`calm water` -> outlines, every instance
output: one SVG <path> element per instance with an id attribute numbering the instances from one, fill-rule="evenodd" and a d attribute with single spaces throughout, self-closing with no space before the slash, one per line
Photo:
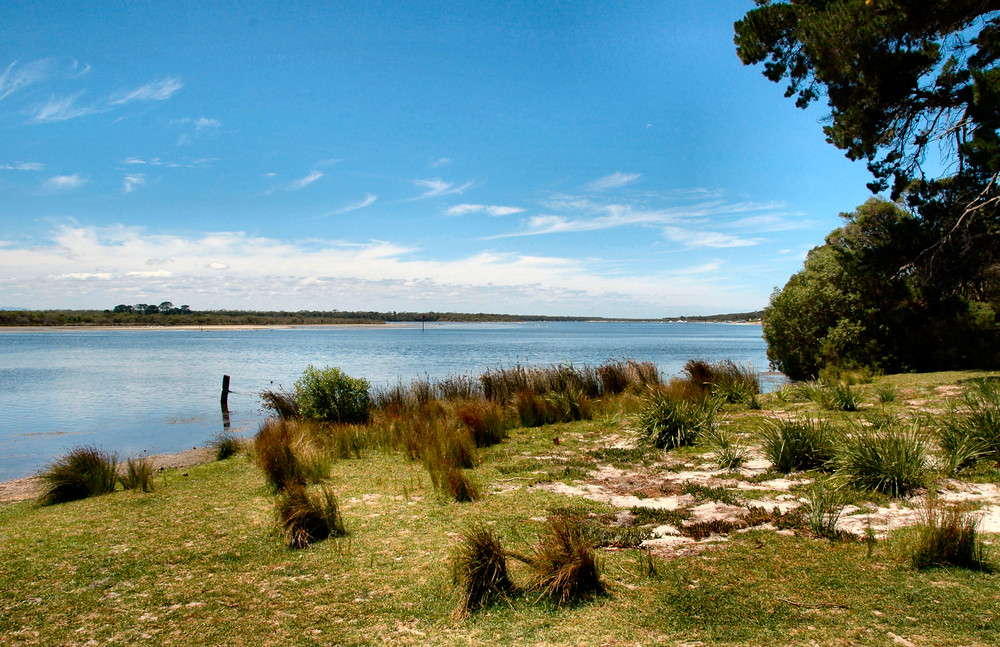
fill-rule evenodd
<path id="1" fill-rule="evenodd" d="M 219 399 L 223 374 L 232 376 L 230 406 L 234 431 L 254 432 L 262 415 L 256 393 L 266 388 L 291 387 L 306 365 L 338 366 L 352 376 L 367 378 L 374 386 L 461 374 L 480 375 L 485 369 L 511 365 L 598 364 L 610 359 L 630 358 L 654 362 L 666 376 L 677 374 L 687 359 L 730 359 L 765 369 L 767 364 L 760 326 L 682 323 L 529 323 L 525 324 L 434 324 L 421 331 L 420 326 L 278 329 L 242 331 L 118 330 L 19 332 L 0 333 L 0 481 L 30 475 L 73 446 L 92 444 L 123 455 L 173 452 L 205 444 L 222 426 Z"/>

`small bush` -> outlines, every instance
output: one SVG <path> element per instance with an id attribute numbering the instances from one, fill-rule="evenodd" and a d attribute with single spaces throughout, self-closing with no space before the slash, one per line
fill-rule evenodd
<path id="1" fill-rule="evenodd" d="M 535 586 L 558 605 L 575 602 L 604 591 L 604 587 L 600 577 L 600 568 L 591 545 L 586 539 L 578 521 L 561 516 L 555 516 L 550 518 L 531 554 L 524 558 L 525 563 L 532 569 Z"/>
<path id="2" fill-rule="evenodd" d="M 762 448 L 766 458 L 771 461 L 773 470 L 785 474 L 798 470 L 827 469 L 835 457 L 835 445 L 833 432 L 828 422 L 816 420 L 793 420 L 765 421 L 761 432 Z"/>
<path id="3" fill-rule="evenodd" d="M 458 418 L 469 433 L 475 445 L 480 448 L 487 447 L 500 443 L 506 438 L 509 424 L 502 407 L 495 403 L 484 399 L 475 399 L 459 403 L 456 407 L 455 412 Z"/>
<path id="4" fill-rule="evenodd" d="M 923 517 L 916 529 L 916 541 L 911 557 L 913 566 L 918 569 L 947 566 L 953 566 L 975 570 L 987 570 L 985 550 L 978 532 L 979 520 L 971 515 L 968 508 L 961 506 L 945 506 L 935 499 L 929 498 L 926 504 Z"/>
<path id="5" fill-rule="evenodd" d="M 960 418 L 953 418 L 944 422 L 937 430 L 937 440 L 942 453 L 944 471 L 949 475 L 973 464 L 981 457 L 991 452 L 989 446 L 976 432 L 976 429 L 965 420 Z"/>
<path id="6" fill-rule="evenodd" d="M 309 364 L 295 385 L 297 402 L 302 417 L 334 423 L 366 423 L 370 417 L 372 402 L 368 392 L 369 386 L 368 382 L 361 378 L 352 378 L 343 373 L 339 368 L 329 367 L 320 370 Z"/>
<path id="7" fill-rule="evenodd" d="M 240 439 L 228 432 L 223 431 L 214 436 L 209 445 L 214 451 L 216 461 L 222 461 L 236 455 L 241 451 L 242 447 Z"/>
<path id="8" fill-rule="evenodd" d="M 861 488 L 881 492 L 896 497 L 904 496 L 923 484 L 928 453 L 928 444 L 921 433 L 921 424 L 918 420 L 908 430 L 897 425 L 880 429 L 870 428 L 860 428 L 846 439 L 842 452 L 838 459 L 839 469 L 851 483 Z"/>
<path id="9" fill-rule="evenodd" d="M 327 486 L 320 486 L 320 493 L 310 493 L 300 484 L 292 484 L 279 495 L 277 510 L 279 526 L 286 545 L 294 549 L 304 548 L 310 544 L 330 537 L 344 536 L 346 532 L 340 513 L 338 503 L 332 489 Z"/>
<path id="10" fill-rule="evenodd" d="M 497 599 L 514 591 L 514 585 L 509 575 L 507 565 L 507 555 L 495 533 L 484 525 L 475 525 L 461 534 L 452 559 L 453 581 L 459 592 L 459 600 L 456 611 L 457 615 L 464 616 L 475 610 L 488 606 Z"/>
<path id="11" fill-rule="evenodd" d="M 45 489 L 39 500 L 40 505 L 49 505 L 71 501 L 113 492 L 117 478 L 117 457 L 112 453 L 106 453 L 92 446 L 86 446 L 74 449 L 47 468 L 40 476 L 45 485 Z"/>
<path id="12" fill-rule="evenodd" d="M 124 473 L 119 476 L 119 480 L 125 490 L 137 490 L 143 492 L 152 492 L 154 488 L 153 467 L 152 463 L 148 457 L 132 458 L 127 460 Z"/>
<path id="13" fill-rule="evenodd" d="M 712 458 L 719 468 L 733 471 L 739 469 L 745 461 L 748 455 L 748 448 L 741 443 L 737 435 L 728 429 L 716 428 L 704 434 L 702 440 L 707 447 L 712 450 Z"/>
<path id="14" fill-rule="evenodd" d="M 845 382 L 837 382 L 829 387 L 829 396 L 826 402 L 825 408 L 849 412 L 856 411 L 861 401 L 859 392 L 849 384 Z"/>
<path id="15" fill-rule="evenodd" d="M 657 391 L 647 402 L 637 417 L 634 427 L 641 441 L 661 449 L 668 449 L 693 444 L 701 434 L 708 432 L 714 425 L 715 406 L 706 402 L 695 402 L 672 398 Z"/>

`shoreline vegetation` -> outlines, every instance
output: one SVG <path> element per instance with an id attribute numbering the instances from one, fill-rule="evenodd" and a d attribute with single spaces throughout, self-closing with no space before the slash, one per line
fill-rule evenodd
<path id="1" fill-rule="evenodd" d="M 5 590 L 0 642 L 15 644 L 242 644 L 249 635 L 266 645 L 467 644 L 899 644 L 990 645 L 998 643 L 1000 480 L 1000 374 L 978 371 L 876 376 L 843 374 L 839 381 L 796 383 L 762 394 L 754 371 L 731 362 L 689 361 L 681 376 L 664 383 L 652 364 L 622 360 L 595 367 L 549 366 L 490 370 L 478 378 L 445 378 L 374 389 L 334 368 L 308 368 L 292 390 L 260 394 L 274 415 L 234 447 L 216 437 L 217 460 L 159 470 L 140 457 L 127 461 L 148 479 L 128 487 L 121 460 L 113 492 L 45 506 L 25 501 L 0 504 L 0 589 Z"/>
<path id="2" fill-rule="evenodd" d="M 111 310 L 0 310 L 0 328 L 101 327 L 141 328 L 160 327 L 184 328 L 223 327 L 263 328 L 270 327 L 333 326 L 352 325 L 375 326 L 389 324 L 454 323 L 601 322 L 684 322 L 761 323 L 761 312 L 645 319 L 473 313 L 343 311 L 262 311 L 216 310 L 196 311 L 184 306 L 177 308 L 158 306 L 118 306 Z"/>

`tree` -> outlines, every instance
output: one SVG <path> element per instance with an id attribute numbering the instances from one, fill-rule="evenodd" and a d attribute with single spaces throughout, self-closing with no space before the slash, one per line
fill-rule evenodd
<path id="1" fill-rule="evenodd" d="M 768 356 L 774 365 L 794 379 L 814 377 L 825 367 L 849 369 L 862 366 L 891 371 L 1000 366 L 1000 339 L 995 322 L 998 301 L 971 299 L 958 294 L 948 294 L 927 290 L 915 272 L 898 272 L 900 261 L 926 242 L 919 217 L 894 202 L 873 198 L 849 214 L 841 214 L 846 224 L 827 235 L 825 244 L 810 251 L 802 270 L 793 276 L 781 291 L 775 291 L 764 313 L 764 336 L 768 344 Z"/>

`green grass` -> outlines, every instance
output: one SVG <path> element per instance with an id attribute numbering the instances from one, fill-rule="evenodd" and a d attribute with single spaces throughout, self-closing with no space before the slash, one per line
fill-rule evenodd
<path id="1" fill-rule="evenodd" d="M 683 525 L 686 512 L 636 509 L 633 528 L 614 526 L 615 511 L 604 504 L 531 487 L 570 469 L 579 476 L 606 459 L 626 468 L 628 458 L 641 459 L 648 450 L 601 453 L 597 450 L 627 436 L 627 420 L 610 417 L 529 429 L 513 428 L 502 442 L 479 450 L 479 465 L 470 471 L 484 495 L 478 501 L 460 504 L 438 494 L 424 465 L 398 449 L 370 450 L 360 457 L 331 461 L 325 483 L 337 494 L 338 511 L 349 533 L 291 551 L 275 522 L 275 495 L 254 463 L 242 458 L 158 473 L 154 493 L 123 491 L 43 508 L 28 503 L 0 504 L 0 645 L 132 644 L 137 645 L 369 645 L 373 644 L 486 645 L 764 645 L 857 644 L 893 646 L 895 635 L 919 645 L 994 645 L 1000 643 L 1000 574 L 949 567 L 918 570 L 896 548 L 904 539 L 875 543 L 819 541 L 806 532 L 787 537 L 770 531 L 732 532 L 727 542 L 706 553 L 663 559 L 636 548 L 637 540 L 657 524 Z M 585 596 L 579 603 L 556 605 L 530 585 L 536 578 L 528 565 L 508 559 L 507 578 L 518 586 L 464 618 L 452 614 L 458 602 L 452 563 L 464 529 L 484 527 L 510 550 L 530 549 L 547 536 L 549 517 L 576 518 L 585 545 L 593 546 L 605 594 Z M 933 398 L 936 387 L 956 380 L 939 376 L 888 376 L 900 390 L 900 400 Z M 1000 473 L 984 460 L 964 472 L 984 482 L 1000 483 Z M 682 449 L 680 461 L 704 463 L 711 449 L 696 446 Z M 722 500 L 724 488 L 691 489 L 699 500 Z"/>

